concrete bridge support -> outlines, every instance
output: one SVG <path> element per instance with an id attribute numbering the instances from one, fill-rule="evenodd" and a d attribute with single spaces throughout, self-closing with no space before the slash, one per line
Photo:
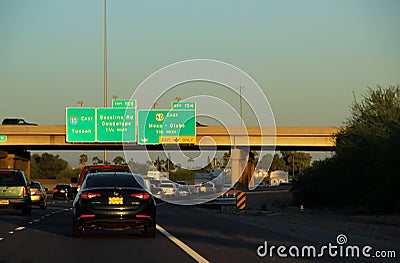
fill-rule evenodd
<path id="1" fill-rule="evenodd" d="M 30 152 L 26 151 L 18 151 L 14 152 L 10 151 L 0 150 L 0 169 L 15 169 L 22 170 L 26 173 L 28 181 L 29 179 L 30 181 Z"/>
<path id="2" fill-rule="evenodd" d="M 237 186 L 238 190 L 247 191 L 249 188 L 254 186 L 254 180 L 251 180 L 255 169 L 254 156 L 253 152 L 248 153 L 244 150 L 239 148 L 235 148 L 231 150 L 231 166 L 232 184 L 237 182 Z"/>

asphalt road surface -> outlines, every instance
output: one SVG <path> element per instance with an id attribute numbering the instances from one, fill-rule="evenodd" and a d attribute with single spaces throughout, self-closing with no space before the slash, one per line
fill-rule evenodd
<path id="1" fill-rule="evenodd" d="M 0 263 L 23 262 L 125 262 L 291 262 L 384 262 L 383 261 L 348 258 L 333 258 L 326 256 L 319 258 L 306 258 L 280 257 L 274 252 L 274 257 L 260 257 L 257 253 L 258 248 L 268 240 L 268 246 L 312 246 L 321 247 L 321 243 L 311 241 L 306 237 L 297 237 L 279 230 L 273 231 L 269 228 L 234 215 L 228 215 L 198 207 L 178 206 L 164 203 L 159 205 L 157 209 L 157 233 L 154 239 L 141 237 L 138 232 L 130 231 L 88 231 L 80 238 L 72 238 L 71 233 L 72 211 L 71 207 L 72 201 L 50 201 L 47 209 L 33 208 L 31 216 L 22 216 L 19 211 L 8 211 L 0 210 Z M 397 262 L 393 259 L 385 262 Z"/>

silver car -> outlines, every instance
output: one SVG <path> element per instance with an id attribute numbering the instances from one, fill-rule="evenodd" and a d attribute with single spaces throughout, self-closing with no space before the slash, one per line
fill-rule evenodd
<path id="1" fill-rule="evenodd" d="M 47 195 L 46 193 L 47 189 L 42 187 L 43 186 L 39 183 L 41 182 L 33 181 L 30 183 L 30 187 L 31 199 L 32 205 L 36 205 L 40 207 L 42 209 L 46 209 L 47 207 Z"/>

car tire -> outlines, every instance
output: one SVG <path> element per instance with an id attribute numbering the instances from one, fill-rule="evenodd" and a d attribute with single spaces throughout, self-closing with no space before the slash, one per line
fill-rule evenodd
<path id="1" fill-rule="evenodd" d="M 72 229 L 72 235 L 73 237 L 77 237 L 78 238 L 82 236 L 83 232 L 83 227 L 75 224 L 73 224 Z"/>
<path id="2" fill-rule="evenodd" d="M 22 215 L 30 215 L 31 213 L 31 207 L 26 207 L 22 208 Z"/>
<path id="3" fill-rule="evenodd" d="M 152 226 L 146 227 L 144 231 L 142 232 L 142 236 L 146 238 L 154 238 L 156 234 L 156 224 L 154 223 L 153 222 Z"/>
<path id="4" fill-rule="evenodd" d="M 40 203 L 40 209 L 46 209 L 47 207 L 47 203 L 45 199 L 42 203 L 41 205 Z"/>

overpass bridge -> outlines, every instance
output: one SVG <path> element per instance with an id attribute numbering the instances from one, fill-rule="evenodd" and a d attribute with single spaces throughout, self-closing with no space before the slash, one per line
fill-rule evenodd
<path id="1" fill-rule="evenodd" d="M 228 127 L 218 126 L 206 126 L 204 127 L 196 127 L 196 143 L 193 145 L 179 145 L 183 148 L 188 149 L 194 149 L 200 146 L 205 147 L 216 147 L 219 149 L 227 149 L 234 145 L 256 147 L 264 146 L 269 147 L 276 146 L 276 150 L 330 151 L 333 150 L 335 146 L 334 134 L 339 131 L 339 127 L 309 126 L 280 126 L 276 127 L 276 133 L 272 127 L 244 126 L 243 127 L 237 126 Z M 66 126 L 6 126 L 4 125 L 0 127 L 0 136 L 6 136 L 5 140 L 0 141 L 0 150 L 15 149 L 28 150 L 123 150 L 123 143 L 70 143 L 66 142 Z M 131 149 L 161 149 L 163 145 L 149 145 L 145 146 L 134 143 L 126 143 L 125 146 Z"/>
<path id="2" fill-rule="evenodd" d="M 340 127 L 308 126 L 278 126 L 275 131 L 272 127 L 244 126 L 227 127 L 219 126 L 207 126 L 203 127 L 196 127 L 196 144 L 184 145 L 180 144 L 179 148 L 183 150 L 194 150 L 199 148 L 206 149 L 208 147 L 221 150 L 228 150 L 235 146 L 239 147 L 244 146 L 250 146 L 253 150 L 262 147 L 274 148 L 278 150 L 325 151 L 330 151 L 334 150 L 335 144 L 334 134 L 339 131 Z M 14 168 L 23 170 L 30 174 L 30 150 L 37 150 L 121 150 L 125 149 L 138 150 L 160 150 L 164 147 L 168 149 L 176 149 L 177 145 L 139 145 L 135 143 L 72 143 L 66 142 L 66 126 L 12 126 L 0 125 L 0 168 Z"/>

